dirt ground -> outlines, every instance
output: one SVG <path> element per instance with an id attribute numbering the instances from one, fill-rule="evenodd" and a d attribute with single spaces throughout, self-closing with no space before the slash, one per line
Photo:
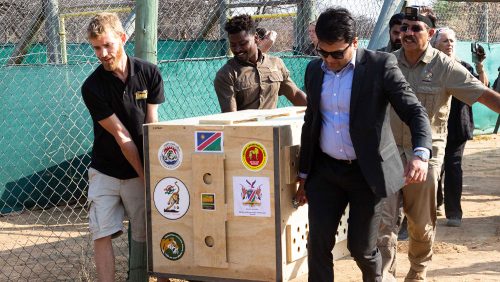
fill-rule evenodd
<path id="1" fill-rule="evenodd" d="M 485 135 L 467 143 L 463 164 L 464 176 L 464 186 L 462 198 L 462 206 L 464 213 L 462 226 L 458 228 L 447 227 L 445 217 L 438 217 L 437 232 L 434 250 L 435 254 L 428 271 L 428 281 L 500 281 L 500 135 Z M 27 212 L 19 215 L 0 217 L 0 281 L 28 281 L 32 280 L 43 281 L 96 281 L 87 222 L 83 209 L 54 209 L 46 211 Z M 361 281 L 361 273 L 350 256 L 336 261 L 335 266 L 336 282 Z M 124 281 L 127 267 L 126 262 L 127 247 L 125 235 L 115 242 L 115 249 L 117 256 L 117 281 Z M 402 282 L 409 267 L 407 256 L 407 242 L 399 242 L 397 278 Z M 300 276 L 290 282 L 307 282 L 307 276 Z M 154 277 L 149 282 L 157 281 Z"/>
<path id="2" fill-rule="evenodd" d="M 464 172 L 462 201 L 463 219 L 461 227 L 446 227 L 446 218 L 442 216 L 438 217 L 436 240 L 435 240 L 433 260 L 428 271 L 428 281 L 437 281 L 441 282 L 450 281 L 500 281 L 500 135 L 483 135 L 467 143 L 462 167 Z M 361 281 L 361 273 L 351 258 L 345 258 L 335 262 L 335 280 L 340 282 L 351 281 Z M 397 276 L 398 281 L 403 281 L 410 266 L 407 257 L 408 241 L 398 243 Z M 299 277 L 292 282 L 302 282 L 307 281 L 306 277 Z"/>

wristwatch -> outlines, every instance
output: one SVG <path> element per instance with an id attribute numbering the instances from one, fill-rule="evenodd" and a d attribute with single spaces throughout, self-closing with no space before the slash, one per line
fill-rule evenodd
<path id="1" fill-rule="evenodd" d="M 414 155 L 419 158 L 420 158 L 420 160 L 424 162 L 428 162 L 430 157 L 429 154 L 429 152 L 425 150 L 416 150 L 415 152 L 414 150 Z"/>

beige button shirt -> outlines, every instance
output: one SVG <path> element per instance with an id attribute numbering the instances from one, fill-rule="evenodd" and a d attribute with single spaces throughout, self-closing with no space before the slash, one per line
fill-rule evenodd
<path id="1" fill-rule="evenodd" d="M 444 155 L 444 150 L 446 145 L 447 129 L 447 124 L 452 95 L 467 104 L 472 106 L 487 88 L 481 82 L 471 75 L 469 71 L 456 60 L 451 58 L 429 45 L 422 57 L 414 66 L 410 66 L 406 60 L 402 49 L 394 52 L 398 60 L 399 66 L 404 76 L 411 86 L 419 100 L 426 109 L 430 121 L 432 132 L 432 157 L 437 159 L 442 162 Z M 412 147 L 410 130 L 406 124 L 401 121 L 392 108 L 391 113 L 391 124 L 395 139 L 397 145 L 410 150 Z"/>
<path id="2" fill-rule="evenodd" d="M 246 62 L 241 62 L 234 58 L 230 59 L 217 73 L 214 82 L 215 89 L 222 112 L 250 109 L 273 109 L 277 107 L 278 95 L 287 95 L 299 90 L 291 78 L 288 70 L 281 59 L 267 54 L 264 54 L 259 51 L 259 58 L 256 65 Z"/>

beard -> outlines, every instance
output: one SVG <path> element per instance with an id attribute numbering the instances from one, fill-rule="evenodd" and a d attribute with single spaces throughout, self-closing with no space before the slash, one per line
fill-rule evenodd
<path id="1" fill-rule="evenodd" d="M 391 41 L 391 45 L 392 51 L 395 51 L 401 48 L 402 46 L 401 40 L 399 39 L 397 39 L 397 40 L 393 42 L 394 41 Z"/>
<path id="2" fill-rule="evenodd" d="M 106 71 L 111 71 L 111 72 L 115 71 L 118 67 L 119 64 L 123 57 L 124 52 L 123 48 L 118 48 L 116 56 L 112 57 L 107 61 L 101 61 L 101 62 L 103 66 Z"/>

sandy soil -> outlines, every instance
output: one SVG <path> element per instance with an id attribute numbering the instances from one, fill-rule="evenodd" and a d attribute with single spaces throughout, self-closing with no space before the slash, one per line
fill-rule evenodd
<path id="1" fill-rule="evenodd" d="M 462 226 L 458 228 L 447 227 L 445 217 L 439 217 L 438 222 L 434 258 L 428 272 L 428 281 L 500 281 L 500 135 L 489 135 L 478 137 L 467 143 L 463 165 L 464 175 L 464 189 L 462 199 L 464 215 Z M 95 270 L 92 259 L 93 254 L 88 233 L 87 219 L 83 209 L 63 209 L 55 208 L 50 210 L 31 212 L 0 217 L 0 281 L 27 281 L 31 280 L 44 281 L 96 281 Z M 351 258 L 347 257 L 337 261 L 335 265 L 336 281 L 361 281 L 361 273 Z M 127 262 L 127 249 L 126 236 L 121 236 L 119 240 L 114 241 L 117 258 L 117 281 L 124 281 L 126 276 Z M 409 267 L 407 256 L 407 242 L 399 242 L 397 279 L 402 282 Z M 307 276 L 294 278 L 291 282 L 306 282 Z M 157 279 L 151 278 L 151 282 Z"/>

